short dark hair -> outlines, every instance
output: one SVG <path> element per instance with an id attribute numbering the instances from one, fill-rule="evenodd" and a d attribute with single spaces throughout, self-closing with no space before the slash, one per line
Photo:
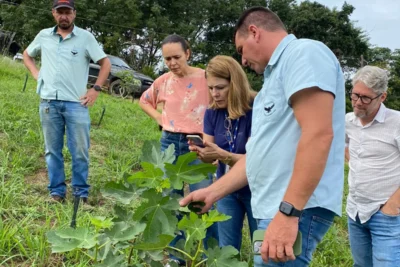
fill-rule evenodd
<path id="1" fill-rule="evenodd" d="M 253 24 L 265 30 L 273 32 L 280 30 L 286 30 L 285 26 L 279 17 L 273 12 L 269 9 L 261 6 L 255 6 L 257 7 L 252 7 L 244 11 L 240 17 L 235 27 L 234 36 L 235 37 L 237 32 L 241 33 L 247 33 L 247 29 L 250 24 Z"/>
<path id="2" fill-rule="evenodd" d="M 175 34 L 171 34 L 173 35 L 168 35 L 168 36 L 164 38 L 161 44 L 161 48 L 162 47 L 166 44 L 171 43 L 180 43 L 185 53 L 188 49 L 190 52 L 190 45 L 188 41 L 179 35 Z"/>

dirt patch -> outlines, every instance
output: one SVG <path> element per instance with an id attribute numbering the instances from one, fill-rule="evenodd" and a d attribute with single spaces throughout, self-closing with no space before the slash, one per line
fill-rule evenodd
<path id="1" fill-rule="evenodd" d="M 33 185 L 40 185 L 47 186 L 48 182 L 47 174 L 47 170 L 46 168 L 42 168 L 38 170 L 37 170 L 35 174 L 30 176 L 26 176 L 25 178 L 25 182 L 28 184 Z"/>

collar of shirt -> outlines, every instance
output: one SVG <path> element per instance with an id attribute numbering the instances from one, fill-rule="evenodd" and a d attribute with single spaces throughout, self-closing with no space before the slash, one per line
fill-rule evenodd
<path id="1" fill-rule="evenodd" d="M 289 44 L 291 42 L 298 39 L 293 34 L 289 34 L 283 39 L 281 41 L 274 51 L 268 64 L 265 70 L 270 66 L 272 66 L 276 64 L 279 60 L 280 57 L 286 48 Z"/>
<path id="2" fill-rule="evenodd" d="M 382 102 L 378 111 L 378 112 L 374 118 L 371 122 L 364 126 L 361 123 L 358 117 L 354 116 L 353 116 L 352 120 L 357 126 L 364 127 L 368 127 L 373 124 L 374 120 L 375 121 L 379 123 L 384 123 L 385 119 L 386 111 L 387 109 L 383 103 Z"/>
<path id="3" fill-rule="evenodd" d="M 77 27 L 74 23 L 74 26 L 71 34 L 75 36 L 79 35 L 78 32 L 78 28 L 80 27 Z M 57 28 L 58 26 L 57 25 L 55 26 L 52 28 L 51 27 L 50 35 L 53 35 L 57 33 Z"/>

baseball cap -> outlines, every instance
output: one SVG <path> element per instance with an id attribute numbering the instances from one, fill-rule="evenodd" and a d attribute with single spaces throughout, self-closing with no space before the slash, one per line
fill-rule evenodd
<path id="1" fill-rule="evenodd" d="M 56 9 L 63 7 L 66 7 L 71 9 L 75 9 L 74 4 L 74 0 L 54 0 L 53 4 L 53 8 Z"/>

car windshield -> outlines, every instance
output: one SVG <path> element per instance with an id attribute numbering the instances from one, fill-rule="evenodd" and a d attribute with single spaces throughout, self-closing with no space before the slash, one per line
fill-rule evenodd
<path id="1" fill-rule="evenodd" d="M 112 56 L 109 56 L 110 61 L 112 65 L 126 68 L 131 69 L 131 67 L 124 61 L 120 58 Z"/>

